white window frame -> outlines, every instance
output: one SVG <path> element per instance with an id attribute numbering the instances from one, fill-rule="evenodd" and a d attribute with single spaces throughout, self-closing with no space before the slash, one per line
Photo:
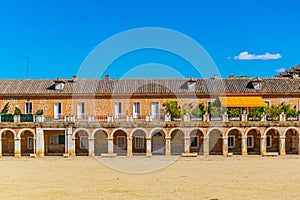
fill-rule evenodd
<path id="1" fill-rule="evenodd" d="M 25 102 L 25 107 L 24 105 L 25 110 L 24 113 L 27 114 L 32 114 L 33 103 L 31 102 Z M 31 106 L 31 108 L 29 112 L 28 111 L 28 104 L 32 105 Z"/>
<path id="2" fill-rule="evenodd" d="M 27 148 L 30 149 L 34 149 L 34 138 L 32 137 L 28 137 L 27 140 Z M 31 147 L 31 145 L 32 145 L 32 146 Z"/>
<path id="3" fill-rule="evenodd" d="M 152 102 L 151 105 L 151 118 L 154 119 L 158 119 L 159 117 L 159 113 L 160 103 L 158 102 Z M 156 109 L 156 105 L 158 108 L 159 109 Z"/>
<path id="4" fill-rule="evenodd" d="M 271 135 L 267 135 L 266 138 L 266 146 L 267 148 L 271 148 L 272 146 L 272 136 Z M 270 139 L 270 144 L 269 146 L 267 140 L 268 142 L 268 138 L 270 138 L 269 141 Z"/>
<path id="5" fill-rule="evenodd" d="M 247 137 L 247 148 L 253 148 L 254 146 L 254 136 L 252 135 L 248 136 Z M 251 138 L 251 145 L 248 145 L 248 138 Z"/>
<path id="6" fill-rule="evenodd" d="M 62 103 L 60 102 L 54 102 L 54 119 L 62 119 Z M 56 105 L 61 105 L 57 107 L 58 111 L 56 114 Z M 60 109 L 60 113 L 59 111 Z"/>
<path id="7" fill-rule="evenodd" d="M 139 102 L 133 102 L 133 118 L 140 118 L 141 116 L 141 103 Z"/>
<path id="8" fill-rule="evenodd" d="M 88 136 L 80 136 L 80 148 L 83 149 L 88 149 L 89 144 L 88 143 Z"/>
<path id="9" fill-rule="evenodd" d="M 199 146 L 199 136 L 190 136 L 190 147 L 193 148 L 198 148 Z M 197 144 L 196 146 L 192 146 L 192 140 L 193 142 L 192 138 L 196 138 Z"/>
<path id="10" fill-rule="evenodd" d="M 85 117 L 85 102 L 77 102 L 77 118 L 80 119 L 84 119 Z"/>
<path id="11" fill-rule="evenodd" d="M 235 136 L 229 135 L 231 136 L 228 136 L 228 148 L 235 148 Z M 229 138 L 233 138 L 233 143 L 234 144 L 230 145 L 230 139 Z"/>
<path id="12" fill-rule="evenodd" d="M 138 149 L 143 149 L 144 147 L 145 138 L 141 136 L 136 136 L 135 139 L 135 148 Z"/>
<path id="13" fill-rule="evenodd" d="M 117 147 L 120 148 L 125 148 L 126 146 L 126 140 L 125 136 L 117 136 Z M 121 143 L 125 143 L 121 145 L 119 143 L 119 139 L 122 139 L 124 141 Z"/>
<path id="14" fill-rule="evenodd" d="M 114 116 L 117 120 L 118 119 L 122 118 L 122 102 L 115 102 L 114 105 Z"/>

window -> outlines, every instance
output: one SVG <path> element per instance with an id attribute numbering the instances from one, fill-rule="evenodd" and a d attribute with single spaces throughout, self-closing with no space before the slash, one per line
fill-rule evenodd
<path id="1" fill-rule="evenodd" d="M 115 102 L 114 105 L 114 117 L 118 119 L 122 118 L 122 106 L 121 102 Z"/>
<path id="2" fill-rule="evenodd" d="M 55 90 L 58 91 L 63 91 L 64 89 L 65 84 L 63 83 L 55 83 Z"/>
<path id="3" fill-rule="evenodd" d="M 235 136 L 228 136 L 228 147 L 230 148 L 234 148 L 235 146 Z"/>
<path id="4" fill-rule="evenodd" d="M 32 102 L 26 102 L 25 105 L 25 114 L 32 114 Z"/>
<path id="5" fill-rule="evenodd" d="M 134 102 L 133 105 L 133 118 L 140 118 L 140 102 Z"/>
<path id="6" fill-rule="evenodd" d="M 152 102 L 151 109 L 151 117 L 154 119 L 158 119 L 159 117 L 159 102 Z"/>
<path id="7" fill-rule="evenodd" d="M 117 147 L 121 148 L 125 148 L 126 141 L 125 140 L 125 136 L 117 136 Z"/>
<path id="8" fill-rule="evenodd" d="M 88 136 L 80 136 L 80 148 L 83 149 L 88 149 Z"/>
<path id="9" fill-rule="evenodd" d="M 261 90 L 262 89 L 261 82 L 253 82 L 252 84 L 254 89 L 257 90 Z"/>
<path id="10" fill-rule="evenodd" d="M 62 107 L 61 102 L 55 102 L 54 105 L 54 119 L 61 119 L 62 117 L 62 108 L 61 110 Z"/>
<path id="11" fill-rule="evenodd" d="M 195 91 L 195 86 L 196 82 L 187 82 L 188 90 L 189 91 L 193 91 L 191 92 Z"/>
<path id="12" fill-rule="evenodd" d="M 247 136 L 247 147 L 249 148 L 253 148 L 254 146 L 254 136 Z"/>
<path id="13" fill-rule="evenodd" d="M 144 138 L 142 137 L 137 137 L 139 136 L 135 137 L 135 148 L 144 148 Z"/>
<path id="14" fill-rule="evenodd" d="M 198 136 L 191 136 L 190 139 L 190 143 L 191 143 L 190 147 L 198 147 Z"/>
<path id="15" fill-rule="evenodd" d="M 77 105 L 77 118 L 80 119 L 84 119 L 85 117 L 85 103 L 83 102 L 78 102 Z"/>
<path id="16" fill-rule="evenodd" d="M 269 100 L 267 100 L 263 101 L 265 102 L 267 107 L 270 107 L 271 104 Z"/>
<path id="17" fill-rule="evenodd" d="M 65 135 L 59 134 L 53 134 L 51 135 L 50 136 L 50 144 L 56 145 L 54 144 L 65 144 Z"/>
<path id="18" fill-rule="evenodd" d="M 28 137 L 27 142 L 27 148 L 29 149 L 33 149 L 34 147 L 34 138 L 32 137 Z"/>
<path id="19" fill-rule="evenodd" d="M 268 135 L 266 138 L 266 147 L 268 148 L 272 147 L 272 136 Z"/>

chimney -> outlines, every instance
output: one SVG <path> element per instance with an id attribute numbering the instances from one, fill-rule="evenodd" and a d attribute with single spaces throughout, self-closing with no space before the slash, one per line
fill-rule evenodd
<path id="1" fill-rule="evenodd" d="M 72 80 L 72 82 L 77 82 L 78 78 L 77 75 L 73 75 Z"/>
<path id="2" fill-rule="evenodd" d="M 231 79 L 235 78 L 234 74 L 230 74 L 229 77 Z"/>
<path id="3" fill-rule="evenodd" d="M 214 79 L 217 79 L 218 78 L 218 74 L 214 74 Z"/>
<path id="4" fill-rule="evenodd" d="M 107 74 L 106 76 L 105 74 L 105 80 L 109 80 L 110 78 L 111 77 Z"/>

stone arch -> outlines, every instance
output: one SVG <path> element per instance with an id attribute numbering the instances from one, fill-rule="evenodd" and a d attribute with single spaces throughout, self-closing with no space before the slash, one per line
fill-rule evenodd
<path id="1" fill-rule="evenodd" d="M 200 155 L 204 155 L 204 139 L 205 133 L 203 129 L 199 128 L 191 128 L 188 133 L 188 137 L 190 137 L 190 143 L 189 145 L 191 154 L 192 153 L 198 153 Z"/>
<path id="2" fill-rule="evenodd" d="M 76 134 L 77 133 L 81 131 L 86 132 L 88 135 L 89 138 L 91 135 L 90 130 L 85 128 L 79 128 L 77 129 L 73 132 L 72 137 L 74 138 Z"/>
<path id="3" fill-rule="evenodd" d="M 75 155 L 78 156 L 88 156 L 89 154 L 89 139 L 91 134 L 89 129 L 83 128 L 78 128 L 73 132 L 72 136 L 75 141 Z"/>
<path id="4" fill-rule="evenodd" d="M 209 141 L 209 154 L 212 155 L 222 155 L 223 147 L 223 136 L 224 134 L 222 129 L 217 128 L 213 128 L 208 131 Z"/>
<path id="5" fill-rule="evenodd" d="M 5 129 L 1 129 L 0 132 L 0 140 L 2 137 L 3 132 L 7 131 L 11 131 L 9 132 L 13 133 L 14 137 L 14 139 L 16 139 L 18 134 L 17 133 L 14 129 L 6 128 Z"/>
<path id="6" fill-rule="evenodd" d="M 136 128 L 131 131 L 130 135 L 132 138 L 132 150 L 133 154 L 141 155 L 142 154 L 146 154 L 146 140 L 148 137 L 148 131 L 146 129 L 142 128 Z"/>
<path id="7" fill-rule="evenodd" d="M 166 130 L 162 128 L 155 128 L 151 130 L 149 134 L 149 138 L 152 138 L 153 134 L 157 132 L 161 132 L 160 131 L 165 134 L 163 135 L 166 137 L 167 137 L 167 133 L 168 134 Z"/>
<path id="8" fill-rule="evenodd" d="M 247 151 L 248 155 L 260 155 L 261 153 L 261 138 L 263 134 L 261 132 L 259 128 L 255 127 L 251 127 L 245 131 L 245 136 L 247 136 Z"/>
<path id="9" fill-rule="evenodd" d="M 228 137 L 228 152 L 231 153 L 239 155 L 243 154 L 242 153 L 242 138 L 244 134 L 243 133 L 240 129 L 236 127 L 231 127 L 233 128 L 229 128 L 224 135 Z"/>
<path id="10" fill-rule="evenodd" d="M 29 156 L 31 154 L 35 153 L 35 130 L 27 128 L 23 128 L 25 129 L 21 129 L 18 133 L 18 136 L 16 137 L 20 138 L 20 146 L 21 156 Z"/>
<path id="11" fill-rule="evenodd" d="M 166 151 L 166 140 L 167 134 L 163 128 L 155 128 L 150 131 L 149 137 L 151 137 L 151 151 L 153 155 L 165 155 Z"/>
<path id="12" fill-rule="evenodd" d="M 299 130 L 295 127 L 287 127 L 283 133 L 284 138 L 285 136 L 285 150 L 286 154 L 298 154 L 299 150 Z"/>
<path id="13" fill-rule="evenodd" d="M 97 128 L 93 130 L 91 134 L 91 138 L 94 138 L 96 133 L 99 131 L 102 131 L 106 133 L 108 138 L 110 134 L 109 132 L 110 131 L 104 128 Z"/>
<path id="14" fill-rule="evenodd" d="M 278 128 L 274 127 L 270 127 L 266 129 L 264 133 L 264 137 L 266 137 L 266 151 L 269 152 L 278 152 L 279 154 L 280 146 L 280 140 L 281 132 Z"/>
<path id="15" fill-rule="evenodd" d="M 35 130 L 33 129 L 28 128 L 24 128 L 20 130 L 19 131 L 17 135 L 17 138 L 21 138 L 21 134 L 25 131 L 27 131 L 31 132 L 34 136 L 35 138 Z"/>
<path id="16" fill-rule="evenodd" d="M 92 133 L 92 137 L 94 140 L 94 155 L 97 156 L 101 156 L 101 154 L 107 154 L 108 152 L 108 139 L 109 135 L 110 135 L 108 130 L 103 128 L 96 128 Z"/>
<path id="17" fill-rule="evenodd" d="M 184 153 L 184 146 L 185 134 L 184 130 L 183 130 L 179 128 L 174 128 L 169 132 L 169 136 L 171 139 L 170 143 L 171 151 L 171 155 L 182 155 L 180 154 Z"/>
<path id="18" fill-rule="evenodd" d="M 0 130 L 0 136 L 2 152 L 1 152 L 3 156 L 14 156 L 15 154 L 15 139 L 17 138 L 17 134 L 15 130 L 13 129 L 7 128 Z"/>
<path id="19" fill-rule="evenodd" d="M 111 133 L 111 137 L 114 137 L 114 134 L 118 131 L 124 131 L 122 132 L 126 133 L 126 137 L 130 136 L 130 134 L 127 129 L 123 128 L 118 128 L 114 129 Z"/>

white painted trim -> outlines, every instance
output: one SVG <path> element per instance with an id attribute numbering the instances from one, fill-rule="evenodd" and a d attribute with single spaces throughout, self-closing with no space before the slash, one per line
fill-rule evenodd
<path id="1" fill-rule="evenodd" d="M 143 149 L 144 148 L 144 144 L 145 138 L 141 136 L 135 136 L 135 148 L 138 149 Z M 142 141 L 142 146 L 140 147 L 141 146 L 137 147 L 137 139 L 142 139 L 143 143 Z"/>
<path id="2" fill-rule="evenodd" d="M 272 146 L 272 136 L 271 135 L 267 135 L 266 138 L 266 146 L 267 148 L 271 148 Z M 270 139 L 270 145 L 268 147 L 267 143 L 267 140 L 268 136 Z"/>
<path id="3" fill-rule="evenodd" d="M 126 137 L 124 136 L 117 136 L 116 140 L 117 138 L 117 147 L 120 148 L 125 148 L 126 146 Z M 119 138 L 123 138 L 124 140 L 124 146 L 119 146 Z"/>
<path id="4" fill-rule="evenodd" d="M 235 135 L 229 135 L 227 141 L 228 139 L 228 148 L 235 148 Z M 233 144 L 231 147 L 229 143 L 229 138 L 233 138 Z"/>
<path id="5" fill-rule="evenodd" d="M 247 148 L 254 148 L 254 136 L 253 135 L 249 135 L 248 137 L 247 135 Z M 248 146 L 248 138 L 252 138 L 252 145 L 250 146 Z"/>

